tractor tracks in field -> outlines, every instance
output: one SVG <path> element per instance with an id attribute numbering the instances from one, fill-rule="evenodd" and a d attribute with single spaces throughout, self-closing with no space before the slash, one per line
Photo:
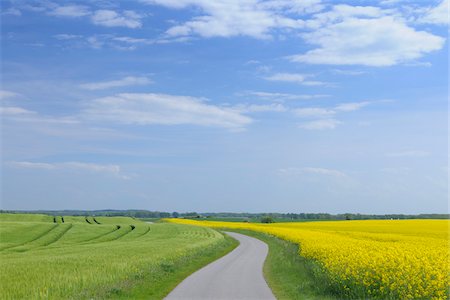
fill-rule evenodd
<path id="1" fill-rule="evenodd" d="M 70 226 L 67 226 L 65 230 L 63 230 L 59 233 L 58 234 L 53 240 L 48 243 L 44 245 L 41 246 L 48 246 L 56 242 L 62 238 L 73 226 L 73 224 L 69 223 L 71 224 L 67 224 Z"/>
<path id="2" fill-rule="evenodd" d="M 121 238 L 122 238 L 130 233 L 136 228 L 135 225 L 115 225 L 116 227 L 117 228 L 105 234 L 87 241 L 83 241 L 86 243 L 99 243 L 115 241 Z"/>
<path id="3" fill-rule="evenodd" d="M 59 226 L 56 224 L 49 229 L 40 234 L 34 238 L 30 240 L 19 244 L 8 246 L 4 248 L 1 248 L 0 251 L 1 251 L 14 248 L 17 247 L 22 246 L 35 241 L 50 233 L 52 231 L 57 227 Z"/>
<path id="4" fill-rule="evenodd" d="M 140 238 L 149 233 L 151 229 L 151 226 L 148 226 L 145 232 L 135 238 Z"/>
<path id="5" fill-rule="evenodd" d="M 73 224 L 57 224 L 45 232 L 33 239 L 24 243 L 1 249 L 3 250 L 7 250 L 15 252 L 24 252 L 41 247 L 45 247 L 57 242 L 60 239 L 73 227 Z"/>
<path id="6" fill-rule="evenodd" d="M 30 250 L 49 246 L 57 242 L 73 227 L 73 223 L 60 223 L 54 222 L 51 227 L 33 238 L 27 241 L 21 243 L 10 245 L 0 248 L 0 252 L 6 251 L 17 252 L 25 252 Z M 130 225 L 114 225 L 113 229 L 103 234 L 99 235 L 87 240 L 81 241 L 80 244 L 87 244 L 109 242 L 115 241 L 125 237 L 136 230 L 137 226 L 132 224 Z M 150 226 L 148 226 L 143 233 L 136 232 L 132 235 L 135 239 L 140 238 L 150 232 Z M 94 218 L 93 221 L 97 224 L 102 224 Z M 92 220 L 85 219 L 89 224 L 94 224 L 89 222 Z"/>

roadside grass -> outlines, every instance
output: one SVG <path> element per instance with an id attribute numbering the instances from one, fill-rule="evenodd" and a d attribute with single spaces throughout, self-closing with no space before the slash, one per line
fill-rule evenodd
<path id="1" fill-rule="evenodd" d="M 0 252 L 0 299 L 103 299 L 107 298 L 134 299 L 161 299 L 189 274 L 230 251 L 236 246 L 237 242 L 212 229 L 197 226 L 166 223 L 149 224 L 132 218 L 122 218 L 94 217 L 98 222 L 87 223 L 84 217 L 64 217 L 65 222 L 54 223 L 53 216 L 13 215 L 0 214 L 0 249 L 5 249 Z"/>
<path id="2" fill-rule="evenodd" d="M 328 280 L 317 265 L 313 261 L 303 258 L 298 254 L 299 246 L 290 242 L 262 233 L 249 230 L 225 229 L 223 230 L 236 232 L 251 236 L 261 240 L 267 244 L 270 249 L 263 268 L 265 278 L 269 286 L 277 299 L 321 299 L 325 300 L 332 299 L 340 299 L 340 297 L 335 296 L 328 283 Z"/>

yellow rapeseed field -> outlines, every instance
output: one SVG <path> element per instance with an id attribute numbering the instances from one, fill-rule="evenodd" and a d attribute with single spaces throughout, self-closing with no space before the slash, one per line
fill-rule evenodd
<path id="1" fill-rule="evenodd" d="M 261 224 L 237 222 L 198 221 L 182 219 L 171 219 L 172 222 L 220 228 L 244 229 L 262 232 L 293 242 L 300 246 L 299 254 L 316 262 L 329 279 L 331 285 L 339 289 L 341 295 L 376 298 L 405 299 L 449 299 L 450 267 L 450 257 L 449 220 L 377 220 L 312 222 Z"/>

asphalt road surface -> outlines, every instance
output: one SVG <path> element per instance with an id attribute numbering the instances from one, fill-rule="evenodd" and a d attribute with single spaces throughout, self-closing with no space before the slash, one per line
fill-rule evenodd
<path id="1" fill-rule="evenodd" d="M 236 233 L 228 232 L 226 233 L 239 241 L 240 245 L 228 254 L 194 273 L 178 285 L 165 299 L 169 300 L 182 299 L 203 299 L 214 300 L 218 299 L 229 300 L 255 299 L 256 300 L 275 299 L 263 276 L 263 264 L 268 252 L 268 246 L 263 242 L 255 238 Z"/>

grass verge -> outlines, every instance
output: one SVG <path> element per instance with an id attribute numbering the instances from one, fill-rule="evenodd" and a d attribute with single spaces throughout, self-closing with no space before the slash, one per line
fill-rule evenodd
<path id="1" fill-rule="evenodd" d="M 239 243 L 234 239 L 225 234 L 225 239 L 221 242 L 209 247 L 207 247 L 194 251 L 190 254 L 174 260 L 168 260 L 162 261 L 159 265 L 149 268 L 148 272 L 140 274 L 120 284 L 113 288 L 103 292 L 92 298 L 99 299 L 162 299 L 166 296 L 180 283 L 187 277 L 199 269 L 216 260 L 225 255 L 237 247 Z"/>
<path id="2" fill-rule="evenodd" d="M 338 299 L 338 297 L 334 296 L 330 290 L 327 279 L 323 278 L 323 274 L 317 265 L 312 261 L 302 257 L 298 254 L 299 246 L 294 244 L 263 233 L 247 230 L 243 230 L 227 229 L 227 231 L 233 231 L 257 238 L 268 244 L 269 252 L 264 264 L 264 276 L 267 282 L 277 299 Z"/>

